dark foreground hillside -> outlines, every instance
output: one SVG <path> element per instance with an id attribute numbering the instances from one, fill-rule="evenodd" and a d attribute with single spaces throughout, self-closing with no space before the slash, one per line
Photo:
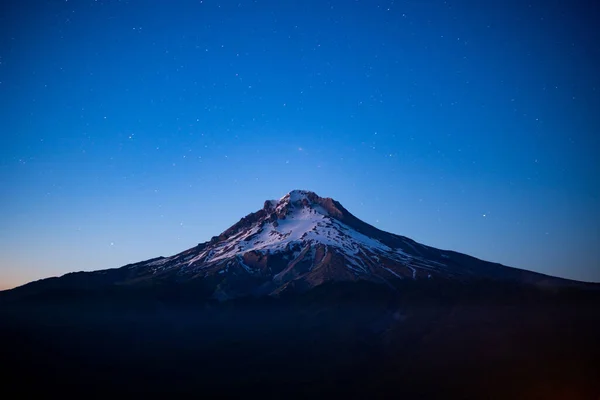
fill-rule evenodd
<path id="1" fill-rule="evenodd" d="M 3 366 L 2 387 L 5 393 L 14 388 L 21 394 L 40 393 L 46 396 L 147 394 L 153 397 L 192 394 L 197 397 L 236 395 L 270 397 L 313 397 L 344 396 L 378 398 L 410 397 L 584 399 L 600 399 L 600 297 L 596 291 L 552 291 L 487 283 L 465 285 L 428 282 L 397 283 L 398 292 L 370 283 L 326 284 L 305 293 L 284 293 L 281 298 L 240 299 L 222 303 L 202 300 L 189 286 L 89 293 L 48 293 L 33 298 L 16 300 L 0 295 L 0 355 Z"/>

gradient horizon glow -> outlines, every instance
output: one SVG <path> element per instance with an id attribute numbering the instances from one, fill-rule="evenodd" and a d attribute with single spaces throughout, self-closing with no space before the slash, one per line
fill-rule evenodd
<path id="1" fill-rule="evenodd" d="M 364 222 L 437 248 L 454 250 L 506 265 L 579 280 L 600 281 L 600 90 L 599 39 L 595 23 L 598 6 L 578 1 L 332 1 L 218 0 L 174 1 L 9 1 L 0 4 L 0 289 L 73 271 L 113 268 L 154 257 L 173 255 L 217 235 L 245 215 L 261 208 L 265 199 L 279 198 L 293 189 L 306 189 L 337 200 Z"/>

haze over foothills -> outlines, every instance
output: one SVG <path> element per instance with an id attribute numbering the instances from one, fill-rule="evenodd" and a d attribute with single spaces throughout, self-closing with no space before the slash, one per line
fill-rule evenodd
<path id="1" fill-rule="evenodd" d="M 0 6 L 0 242 L 0 290 L 72 271 L 112 268 L 158 256 L 169 256 L 216 236 L 248 213 L 294 189 L 307 189 L 338 200 L 364 222 L 438 248 L 453 250 L 515 267 L 578 280 L 600 281 L 600 168 L 596 159 L 600 143 L 600 96 L 599 39 L 594 24 L 598 6 L 582 2 L 492 1 L 475 5 L 462 1 L 177 1 L 63 1 L 5 1 Z"/>

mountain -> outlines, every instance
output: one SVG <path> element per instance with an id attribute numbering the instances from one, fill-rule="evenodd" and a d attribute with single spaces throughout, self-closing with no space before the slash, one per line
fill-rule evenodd
<path id="1" fill-rule="evenodd" d="M 459 253 L 431 248 L 402 236 L 384 232 L 356 218 L 337 201 L 297 189 L 277 200 L 266 201 L 261 209 L 246 216 L 218 236 L 171 257 L 160 257 L 114 269 L 72 273 L 31 283 L 0 294 L 0 358 L 4 364 L 3 389 L 60 396 L 120 395 L 184 397 L 199 396 L 238 397 L 383 398 L 559 398 L 580 399 L 597 398 L 600 391 L 598 360 L 600 356 L 600 292 L 597 285 L 565 280 L 488 262 Z M 30 385 L 21 385 L 25 376 Z"/>
<path id="2" fill-rule="evenodd" d="M 397 280 L 411 280 L 446 279 L 463 282 L 489 280 L 548 286 L 584 285 L 580 283 L 484 261 L 457 252 L 441 250 L 418 243 L 406 237 L 382 231 L 358 219 L 337 201 L 305 190 L 293 190 L 278 200 L 267 200 L 261 209 L 242 218 L 234 225 L 209 241 L 170 257 L 160 257 L 122 267 L 118 269 L 73 273 L 61 277 L 34 282 L 14 291 L 22 294 L 46 290 L 85 290 L 114 285 L 130 287 L 203 280 L 202 284 L 210 297 L 221 300 L 251 295 L 276 295 L 288 291 L 304 291 L 331 281 L 365 281 L 383 284 L 393 288 Z"/>

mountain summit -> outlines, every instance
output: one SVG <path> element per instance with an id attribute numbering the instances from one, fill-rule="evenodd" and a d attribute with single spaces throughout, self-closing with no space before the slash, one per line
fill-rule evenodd
<path id="1" fill-rule="evenodd" d="M 440 279 L 460 281 L 491 280 L 533 284 L 564 285 L 573 282 L 484 261 L 457 252 L 441 250 L 418 243 L 406 237 L 382 231 L 358 219 L 335 200 L 306 190 L 294 190 L 277 200 L 267 200 L 261 209 L 242 218 L 231 227 L 209 241 L 170 257 L 160 257 L 115 269 L 92 272 L 71 273 L 62 277 L 34 282 L 25 286 L 34 291 L 48 286 L 72 290 L 116 285 L 141 286 L 161 284 L 200 283 L 206 295 L 221 300 L 250 295 L 277 295 L 285 291 L 304 291 L 328 282 L 366 281 L 383 284 L 393 288 L 397 280 L 417 280 Z"/>

